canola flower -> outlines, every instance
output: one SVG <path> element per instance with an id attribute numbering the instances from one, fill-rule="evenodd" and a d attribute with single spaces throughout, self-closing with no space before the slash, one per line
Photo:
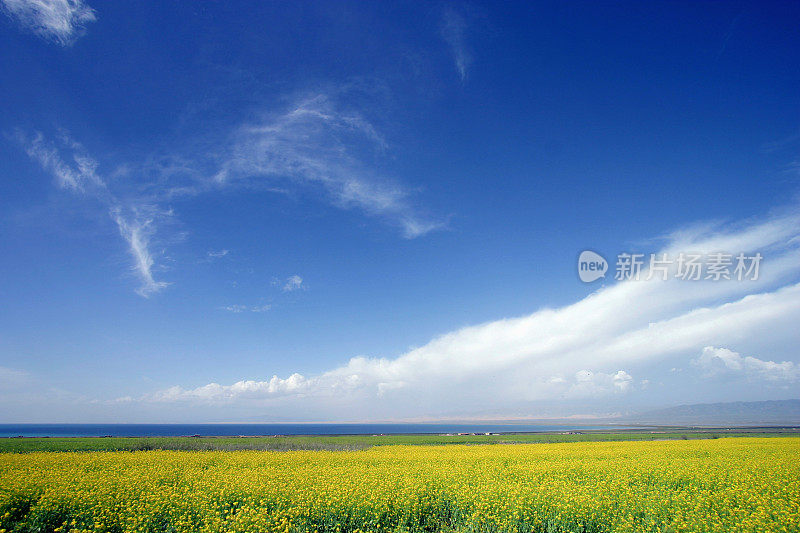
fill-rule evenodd
<path id="1" fill-rule="evenodd" d="M 23 531 L 84 532 L 412 532 L 417 531 L 482 532 L 800 532 L 800 437 L 646 442 L 609 442 L 475 446 L 385 446 L 350 452 L 178 451 L 0 454 L 0 533 Z"/>

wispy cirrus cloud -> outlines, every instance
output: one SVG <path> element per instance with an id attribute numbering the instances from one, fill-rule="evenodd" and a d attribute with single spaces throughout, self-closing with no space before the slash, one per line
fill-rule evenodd
<path id="1" fill-rule="evenodd" d="M 305 289 L 306 287 L 301 276 L 295 274 L 286 279 L 285 281 L 281 282 L 282 286 L 282 291 L 287 292 L 291 292 L 302 289 Z"/>
<path id="2" fill-rule="evenodd" d="M 111 216 L 118 226 L 120 233 L 129 246 L 129 251 L 133 261 L 133 268 L 140 281 L 140 287 L 135 291 L 140 295 L 146 298 L 158 292 L 167 287 L 169 283 L 162 281 L 156 281 L 153 274 L 154 258 L 148 247 L 150 238 L 154 231 L 153 216 L 142 216 L 139 209 L 134 209 L 134 215 L 126 218 L 122 213 L 122 208 L 116 206 L 111 209 Z"/>
<path id="3" fill-rule="evenodd" d="M 467 41 L 467 31 L 468 27 L 467 20 L 464 15 L 452 7 L 447 7 L 442 13 L 442 20 L 440 30 L 442 37 L 449 46 L 454 60 L 456 70 L 462 82 L 466 80 L 468 72 L 473 60 Z"/>
<path id="4" fill-rule="evenodd" d="M 22 144 L 27 154 L 55 177 L 60 187 L 77 192 L 85 192 L 90 188 L 106 189 L 102 179 L 96 173 L 98 163 L 86 153 L 82 146 L 63 132 L 59 135 L 62 148 L 71 152 L 68 156 L 71 162 L 64 159 L 56 145 L 46 140 L 41 132 L 36 132 L 32 135 L 27 135 L 20 131 L 16 131 L 14 136 L 18 142 Z"/>
<path id="5" fill-rule="evenodd" d="M 405 238 L 413 239 L 446 226 L 446 220 L 428 215 L 415 204 L 413 190 L 379 172 L 376 161 L 384 157 L 390 145 L 371 121 L 343 102 L 361 101 L 350 93 L 381 93 L 369 85 L 355 83 L 295 100 L 291 104 L 230 128 L 229 132 L 200 134 L 200 147 L 189 142 L 189 148 L 145 157 L 140 161 L 118 162 L 110 173 L 100 174 L 98 161 L 64 130 L 50 140 L 38 131 L 28 135 L 19 131 L 12 135 L 32 159 L 55 178 L 59 188 L 100 200 L 104 204 L 128 245 L 135 272 L 141 283 L 137 293 L 146 297 L 161 291 L 170 284 L 156 279 L 154 272 L 158 267 L 158 261 L 150 246 L 160 219 L 166 211 L 158 207 L 173 197 L 185 200 L 201 195 L 211 195 L 233 188 L 267 190 L 295 196 L 305 193 L 319 197 L 341 209 L 354 209 L 399 228 Z M 301 280 L 289 279 L 281 285 L 286 292 L 304 288 Z M 211 251 L 206 254 L 206 262 L 226 257 L 228 250 Z M 362 108 L 381 107 L 362 103 Z M 209 143 L 215 150 L 206 150 Z"/>
<path id="6" fill-rule="evenodd" d="M 226 256 L 229 254 L 229 250 L 225 249 L 224 249 L 216 251 L 214 250 L 209 250 L 207 253 L 207 257 L 211 259 L 218 259 Z"/>
<path id="7" fill-rule="evenodd" d="M 268 386 L 283 381 L 277 376 L 268 381 L 246 380 L 230 385 L 212 384 L 197 388 L 172 387 L 169 392 L 142 397 L 143 401 L 233 403 L 246 400 L 249 405 L 267 405 L 279 400 L 283 409 L 303 412 L 333 403 L 339 408 L 362 409 L 361 416 L 379 417 L 436 407 L 442 411 L 467 406 L 491 405 L 519 409 L 531 402 L 625 394 L 644 388 L 649 380 L 633 371 L 633 367 L 677 358 L 682 361 L 710 346 L 729 346 L 761 339 L 796 339 L 795 324 L 800 318 L 800 240 L 800 214 L 777 214 L 761 222 L 675 232 L 662 249 L 671 251 L 677 246 L 703 253 L 721 250 L 761 250 L 768 254 L 762 275 L 755 281 L 687 282 L 676 280 L 625 281 L 600 289 L 577 302 L 560 308 L 540 310 L 526 316 L 498 320 L 453 331 L 394 358 L 360 356 L 326 372 L 308 377 L 298 373 L 291 374 L 291 387 Z M 744 358 L 737 355 L 731 359 L 764 376 L 795 369 L 798 362 L 777 363 Z M 717 350 L 707 358 L 720 356 Z M 429 411 L 415 414 L 437 415 Z"/>
<path id="8" fill-rule="evenodd" d="M 279 182 L 283 180 L 296 187 L 312 190 L 321 189 L 336 206 L 346 209 L 357 208 L 371 216 L 380 217 L 399 227 L 407 238 L 418 237 L 444 226 L 442 221 L 424 215 L 412 204 L 410 191 L 395 181 L 380 174 L 366 161 L 376 153 L 386 149 L 387 143 L 368 120 L 357 112 L 348 110 L 333 96 L 326 94 L 317 94 L 300 100 L 281 113 L 265 115 L 261 120 L 253 120 L 235 129 L 230 147 L 220 158 L 219 168 L 214 177 L 216 187 L 243 185 L 266 181 Z"/>
<path id="9" fill-rule="evenodd" d="M 24 386 L 31 376 L 28 372 L 16 369 L 0 366 L 0 392 L 6 390 Z"/>
<path id="10" fill-rule="evenodd" d="M 108 180 L 98 173 L 98 162 L 77 142 L 63 131 L 53 142 L 39 132 L 29 135 L 17 132 L 14 136 L 29 155 L 54 177 L 59 187 L 78 194 L 94 197 L 105 203 L 126 242 L 141 284 L 137 292 L 146 297 L 161 291 L 168 283 L 157 280 L 153 274 L 157 261 L 149 246 L 156 229 L 160 203 L 177 196 L 183 199 L 237 187 L 246 190 L 251 187 L 270 190 L 320 193 L 332 204 L 342 209 L 356 209 L 400 228 L 406 238 L 415 238 L 446 226 L 444 221 L 427 215 L 415 206 L 409 189 L 376 171 L 369 161 L 387 149 L 389 145 L 374 126 L 360 113 L 345 110 L 337 98 L 323 93 L 300 100 L 282 112 L 263 115 L 261 119 L 234 128 L 227 141 L 216 137 L 213 144 L 223 147 L 209 160 L 204 154 L 172 155 L 146 159 L 140 166 L 133 162 L 118 165 Z M 124 182 L 139 192 L 114 194 L 107 184 Z M 302 279 L 290 278 L 281 284 L 285 292 L 304 288 Z M 227 250 L 207 252 L 207 261 L 227 256 Z"/>
<path id="11" fill-rule="evenodd" d="M 240 304 L 233 304 L 219 308 L 225 311 L 233 313 L 239 313 L 248 312 L 259 313 L 269 311 L 273 306 L 266 304 L 251 306 Z"/>
<path id="12" fill-rule="evenodd" d="M 23 147 L 28 155 L 40 164 L 43 169 L 54 177 L 58 186 L 73 193 L 92 197 L 104 204 L 127 244 L 133 263 L 133 270 L 141 282 L 136 292 L 146 298 L 168 286 L 167 282 L 155 280 L 153 270 L 155 262 L 153 254 L 149 248 L 150 239 L 155 231 L 155 220 L 166 214 L 154 205 L 134 199 L 119 200 L 109 189 L 106 182 L 97 171 L 99 163 L 88 154 L 82 145 L 70 137 L 67 132 L 60 132 L 56 142 L 47 140 L 41 132 L 35 132 L 30 136 L 18 131 L 13 136 Z"/>
<path id="13" fill-rule="evenodd" d="M 69 46 L 84 33 L 86 25 L 97 20 L 95 11 L 81 0 L 1 0 L 3 11 L 23 28 L 45 39 L 50 40 L 62 46 Z"/>

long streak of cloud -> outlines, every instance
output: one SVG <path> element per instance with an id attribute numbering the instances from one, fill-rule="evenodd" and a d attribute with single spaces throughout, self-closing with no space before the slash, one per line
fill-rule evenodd
<path id="1" fill-rule="evenodd" d="M 790 338 L 800 317 L 800 285 L 795 281 L 800 271 L 799 231 L 800 215 L 777 215 L 760 223 L 736 228 L 696 229 L 675 233 L 663 249 L 674 250 L 676 246 L 705 254 L 721 250 L 770 253 L 758 280 L 741 281 L 697 282 L 675 280 L 625 281 L 601 289 L 574 304 L 556 309 L 543 309 L 523 317 L 499 320 L 450 332 L 395 358 L 354 357 L 342 366 L 309 378 L 297 373 L 284 380 L 275 375 L 268 381 L 246 380 L 230 385 L 211 384 L 191 390 L 178 387 L 142 399 L 149 401 L 227 402 L 282 399 L 303 405 L 310 398 L 395 398 L 398 402 L 422 395 L 434 396 L 442 410 L 460 399 L 459 389 L 469 390 L 471 399 L 490 403 L 500 401 L 512 403 L 628 392 L 639 386 L 628 369 L 632 366 L 686 353 L 697 353 L 707 346 L 728 346 L 756 337 L 766 329 Z M 753 376 L 771 376 L 777 371 L 769 361 L 753 360 L 742 363 L 758 370 Z M 475 385 L 489 381 L 494 385 L 488 388 Z"/>

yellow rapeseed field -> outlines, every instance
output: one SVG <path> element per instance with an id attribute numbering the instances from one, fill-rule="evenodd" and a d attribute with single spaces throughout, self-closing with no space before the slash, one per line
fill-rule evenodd
<path id="1" fill-rule="evenodd" d="M 800 530 L 800 438 L 741 438 L 716 440 L 461 446 L 387 446 L 352 452 L 172 451 L 0 454 L 0 533 L 15 531 L 201 532 L 490 531 L 583 531 L 587 532 L 670 531 L 771 532 Z"/>

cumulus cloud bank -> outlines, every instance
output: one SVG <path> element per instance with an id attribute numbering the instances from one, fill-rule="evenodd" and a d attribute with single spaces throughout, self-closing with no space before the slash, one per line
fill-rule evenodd
<path id="1" fill-rule="evenodd" d="M 727 369 L 743 369 L 755 377 L 772 380 L 796 374 L 795 362 L 775 363 L 705 347 L 732 345 L 746 339 L 757 339 L 767 331 L 774 337 L 791 338 L 800 315 L 800 284 L 799 215 L 776 215 L 758 224 L 730 227 L 695 227 L 672 234 L 662 250 L 671 252 L 680 249 L 709 254 L 720 250 L 766 253 L 763 272 L 757 281 L 663 281 L 657 277 L 647 281 L 625 281 L 600 289 L 572 305 L 459 329 L 394 358 L 354 357 L 341 366 L 309 378 L 296 373 L 284 380 L 276 376 L 265 382 L 247 380 L 229 386 L 214 384 L 188 390 L 177 386 L 142 399 L 148 401 L 263 402 L 263 406 L 280 397 L 283 406 L 307 407 L 310 399 L 317 403 L 324 398 L 352 406 L 367 400 L 377 417 L 401 405 L 422 404 L 442 410 L 470 401 L 487 405 L 519 406 L 529 402 L 561 398 L 586 398 L 628 393 L 647 384 L 630 369 L 645 362 L 704 352 L 699 365 L 716 364 L 718 359 Z"/>
<path id="2" fill-rule="evenodd" d="M 274 376 L 268 381 L 240 381 L 228 386 L 213 383 L 188 391 L 176 386 L 156 393 L 149 398 L 154 401 L 170 401 L 191 399 L 203 401 L 222 401 L 245 398 L 261 398 L 269 396 L 301 393 L 308 388 L 309 382 L 301 375 L 295 373 L 285 379 Z"/>
<path id="3" fill-rule="evenodd" d="M 93 9 L 80 0 L 2 0 L 3 10 L 27 30 L 63 46 L 71 45 L 85 30 L 87 24 L 96 20 L 96 15 Z"/>
<path id="4" fill-rule="evenodd" d="M 762 379 L 770 381 L 791 383 L 800 380 L 800 366 L 791 361 L 776 362 L 769 360 L 764 360 L 750 356 L 745 356 L 726 348 L 716 348 L 712 346 L 706 346 L 697 359 L 692 360 L 692 364 L 702 370 L 707 378 L 722 375 L 742 375 L 752 379 Z"/>

